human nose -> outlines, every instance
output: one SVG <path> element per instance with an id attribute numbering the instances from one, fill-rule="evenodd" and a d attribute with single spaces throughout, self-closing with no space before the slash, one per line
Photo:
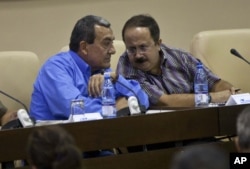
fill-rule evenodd
<path id="1" fill-rule="evenodd" d="M 136 47 L 135 52 L 134 54 L 135 58 L 141 58 L 142 56 L 142 51 L 138 48 L 137 49 Z"/>
<path id="2" fill-rule="evenodd" d="M 113 44 L 112 45 L 111 47 L 110 47 L 108 52 L 111 54 L 115 54 L 116 52 L 116 50 Z"/>
<path id="3" fill-rule="evenodd" d="M 134 52 L 136 56 L 137 55 L 139 54 L 140 55 L 146 52 L 146 49 L 142 47 L 137 47 L 139 48 L 135 48 Z"/>

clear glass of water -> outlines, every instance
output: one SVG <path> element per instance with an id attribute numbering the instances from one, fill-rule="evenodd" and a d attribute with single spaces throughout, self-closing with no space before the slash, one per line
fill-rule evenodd
<path id="1" fill-rule="evenodd" d="M 76 100 L 72 100 L 71 103 L 71 116 L 70 114 L 71 121 L 75 122 L 84 121 L 86 120 L 85 113 L 84 104 L 84 100 L 82 99 L 74 99 Z"/>

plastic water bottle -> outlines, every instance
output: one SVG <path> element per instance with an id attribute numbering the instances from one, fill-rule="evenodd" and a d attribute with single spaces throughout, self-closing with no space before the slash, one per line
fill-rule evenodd
<path id="1" fill-rule="evenodd" d="M 114 87 L 111 80 L 110 73 L 111 72 L 108 72 L 104 73 L 104 81 L 102 93 L 102 116 L 105 118 L 112 118 L 116 117 L 116 107 L 115 92 Z"/>
<path id="2" fill-rule="evenodd" d="M 208 87 L 208 83 L 207 76 L 204 70 L 203 65 L 202 63 L 198 63 L 196 66 L 196 73 L 194 79 L 194 84 L 195 102 L 195 106 L 198 107 L 207 107 L 209 104 L 209 98 Z"/>

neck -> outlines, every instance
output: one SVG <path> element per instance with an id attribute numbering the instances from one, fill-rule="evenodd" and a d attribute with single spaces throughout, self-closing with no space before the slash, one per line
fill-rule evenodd
<path id="1" fill-rule="evenodd" d="M 150 72 L 152 74 L 157 75 L 161 75 L 162 73 L 161 67 L 162 57 L 163 56 L 159 55 L 159 59 L 157 64 L 156 65 Z"/>

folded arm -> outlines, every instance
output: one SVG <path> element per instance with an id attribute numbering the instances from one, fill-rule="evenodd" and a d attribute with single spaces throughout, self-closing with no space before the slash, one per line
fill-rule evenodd
<path id="1" fill-rule="evenodd" d="M 194 94 L 162 94 L 158 101 L 156 105 L 163 105 L 173 107 L 191 107 L 195 105 L 194 100 Z M 209 93 L 211 96 L 211 102 L 217 103 L 226 102 L 230 96 L 230 95 L 238 93 L 236 91 L 237 88 L 233 87 L 233 85 L 228 82 L 223 80 L 218 80 L 220 81 L 216 82 L 212 88 L 210 93 Z"/>

